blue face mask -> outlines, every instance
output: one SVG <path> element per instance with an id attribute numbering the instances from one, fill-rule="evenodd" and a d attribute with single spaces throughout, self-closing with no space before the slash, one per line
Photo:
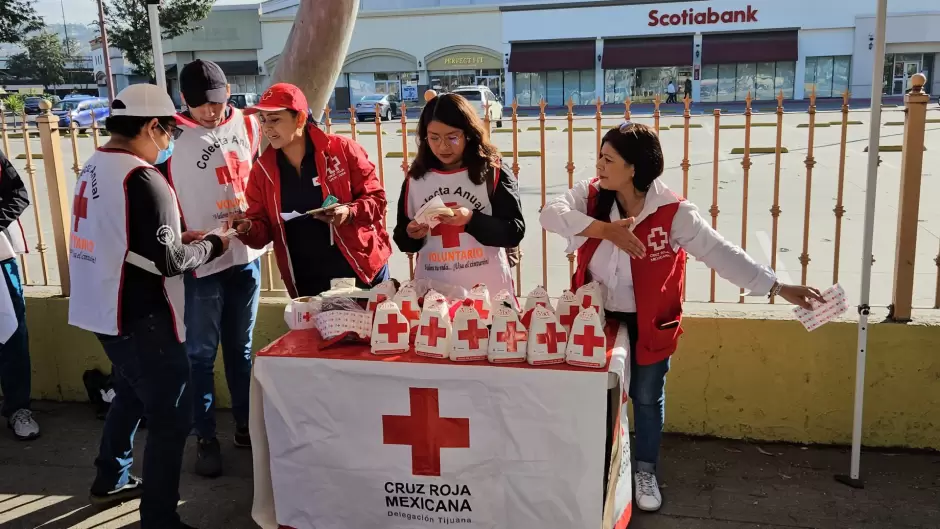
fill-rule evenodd
<path id="1" fill-rule="evenodd" d="M 174 145 L 175 141 L 171 135 L 165 131 L 161 125 L 161 130 L 163 130 L 167 135 L 169 139 L 168 145 L 166 149 L 160 149 L 151 135 L 151 139 L 154 145 L 158 147 L 158 155 L 156 160 L 154 163 L 155 165 L 159 165 L 167 162 L 172 155 L 174 149 Z"/>

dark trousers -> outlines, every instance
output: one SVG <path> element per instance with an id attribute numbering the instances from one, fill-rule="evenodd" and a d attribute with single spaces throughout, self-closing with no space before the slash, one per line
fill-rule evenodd
<path id="1" fill-rule="evenodd" d="M 17 328 L 7 341 L 0 346 L 0 389 L 4 398 L 0 415 L 7 418 L 20 409 L 30 409 L 31 373 L 28 336 L 25 311 L 25 301 L 16 258 L 12 258 L 0 262 L 3 272 L 5 287 L 9 291 L 17 323 Z"/>
<path id="2" fill-rule="evenodd" d="M 114 369 L 115 397 L 106 418 L 98 457 L 95 461 L 97 476 L 92 488 L 93 494 L 103 494 L 127 484 L 133 460 L 133 441 L 141 417 L 146 417 L 148 430 L 143 466 L 144 491 L 140 507 L 142 529 L 163 529 L 179 527 L 180 520 L 176 510 L 179 499 L 179 483 L 184 448 L 192 420 L 192 397 L 190 365 L 184 346 L 177 341 L 171 316 L 167 311 L 144 317 L 128 325 L 122 336 L 98 336 Z"/>

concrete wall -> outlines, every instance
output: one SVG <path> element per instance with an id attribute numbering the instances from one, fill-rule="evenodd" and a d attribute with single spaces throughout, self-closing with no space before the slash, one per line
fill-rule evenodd
<path id="1" fill-rule="evenodd" d="M 851 320 L 833 323 L 809 334 L 793 319 L 789 307 L 750 308 L 745 314 L 734 305 L 688 305 L 684 336 L 667 382 L 667 430 L 697 435 L 813 443 L 849 443 L 851 436 L 857 329 Z M 935 344 L 940 343 L 940 320 L 935 319 L 912 325 L 876 324 L 871 326 L 865 405 L 864 442 L 867 446 L 897 446 L 940 449 L 940 355 Z M 66 325 L 67 299 L 30 297 L 27 302 L 33 363 L 33 398 L 78 401 L 86 399 L 81 377 L 86 369 L 97 367 L 108 373 L 110 367 L 98 343 L 90 333 Z M 285 331 L 282 302 L 262 300 L 255 336 L 256 349 L 271 342 Z M 220 370 L 216 371 L 222 406 L 230 402 Z"/>

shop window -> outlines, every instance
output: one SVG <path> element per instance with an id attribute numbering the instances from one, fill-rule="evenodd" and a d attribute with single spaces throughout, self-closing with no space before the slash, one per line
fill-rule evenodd
<path id="1" fill-rule="evenodd" d="M 850 69 L 850 56 L 837 56 L 835 57 L 807 57 L 806 62 L 804 80 L 804 91 L 807 98 L 815 86 L 817 97 L 825 98 L 834 97 L 840 97 L 844 91 L 848 89 Z"/>
<path id="2" fill-rule="evenodd" d="M 757 64 L 757 72 L 755 78 L 755 88 L 752 97 L 759 100 L 772 100 L 775 96 L 774 90 L 775 84 L 775 77 L 776 63 L 772 62 L 761 62 Z"/>
<path id="3" fill-rule="evenodd" d="M 559 106 L 564 104 L 564 72 L 560 71 L 551 71 L 547 73 L 547 105 Z"/>
<path id="4" fill-rule="evenodd" d="M 708 102 L 744 101 L 749 93 L 754 100 L 773 100 L 781 90 L 785 98 L 792 99 L 794 90 L 795 62 L 783 61 L 779 62 L 769 62 L 711 65 L 703 65 L 701 70 L 700 101 Z"/>
<path id="5" fill-rule="evenodd" d="M 540 101 L 544 98 L 547 105 L 558 106 L 566 106 L 570 97 L 576 105 L 593 103 L 595 96 L 594 70 L 566 70 L 564 71 L 534 72 L 518 72 L 514 74 L 514 92 L 520 106 L 538 106 Z"/>
<path id="6" fill-rule="evenodd" d="M 735 100 L 744 101 L 749 93 L 754 97 L 756 91 L 755 89 L 756 63 L 741 63 L 737 65 L 737 70 L 735 94 Z"/>
<path id="7" fill-rule="evenodd" d="M 718 65 L 704 65 L 701 70 L 700 93 L 700 100 L 703 102 L 717 102 Z"/>
<path id="8" fill-rule="evenodd" d="M 796 75 L 795 74 L 795 67 L 796 65 L 794 61 L 784 61 L 776 63 L 775 94 L 782 91 L 784 99 L 793 99 Z"/>
<path id="9" fill-rule="evenodd" d="M 610 104 L 622 104 L 627 98 L 633 96 L 634 79 L 635 73 L 634 69 L 614 69 L 610 70 L 605 70 L 604 102 Z"/>
<path id="10" fill-rule="evenodd" d="M 734 101 L 735 97 L 735 86 L 737 78 L 737 64 L 726 64 L 718 66 L 718 92 L 717 101 L 721 102 L 730 101 Z"/>

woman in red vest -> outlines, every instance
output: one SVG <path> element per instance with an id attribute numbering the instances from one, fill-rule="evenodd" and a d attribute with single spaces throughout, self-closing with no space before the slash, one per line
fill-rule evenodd
<path id="1" fill-rule="evenodd" d="M 607 316 L 627 325 L 631 343 L 631 376 L 629 393 L 634 405 L 637 467 L 635 476 L 636 504 L 643 511 L 658 511 L 662 501 L 656 477 L 656 469 L 664 420 L 665 378 L 681 333 L 682 293 L 687 252 L 716 271 L 720 276 L 755 295 L 778 296 L 796 305 L 811 309 L 810 300 L 824 301 L 817 289 L 780 283 L 771 269 L 756 262 L 741 249 L 712 229 L 694 206 L 668 189 L 658 178 L 663 172 L 664 160 L 658 136 L 648 126 L 627 122 L 605 134 L 596 167 L 597 178 L 579 182 L 569 191 L 546 204 L 539 219 L 543 227 L 568 239 L 568 252 L 577 252 L 577 271 L 572 280 L 572 290 L 594 279 L 606 287 L 605 309 Z"/>

